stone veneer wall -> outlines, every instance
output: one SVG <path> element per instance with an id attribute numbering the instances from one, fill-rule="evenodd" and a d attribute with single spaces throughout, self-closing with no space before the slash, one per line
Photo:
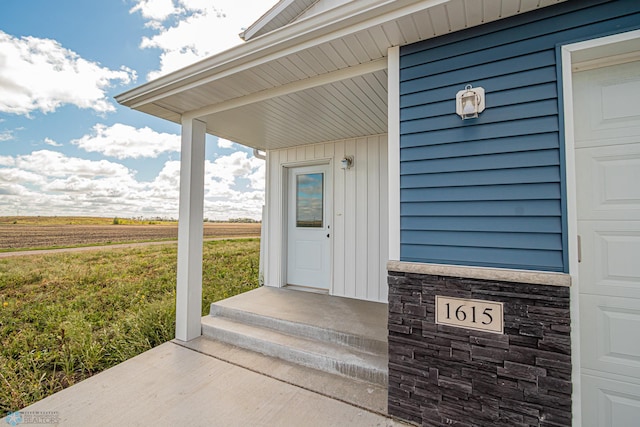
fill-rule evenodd
<path id="1" fill-rule="evenodd" d="M 389 391 L 388 410 L 391 415 L 426 426 L 571 426 L 571 377 L 569 287 L 427 274 L 419 274 L 406 271 L 393 271 L 389 266 Z M 435 324 L 435 295 L 504 302 L 504 335 Z"/>

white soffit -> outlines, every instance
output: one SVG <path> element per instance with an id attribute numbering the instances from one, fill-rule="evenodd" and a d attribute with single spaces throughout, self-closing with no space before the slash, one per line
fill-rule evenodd
<path id="1" fill-rule="evenodd" d="M 234 48 L 136 88 L 116 97 L 121 104 L 178 123 L 184 114 L 207 122 L 207 132 L 255 148 L 270 149 L 384 133 L 387 127 L 386 115 L 387 107 L 385 58 L 389 47 L 413 43 L 562 2 L 563 0 L 354 0 L 343 5 L 303 20 L 297 21 Z"/>
<path id="2" fill-rule="evenodd" d="M 380 71 L 329 84 L 258 102 L 204 116 L 200 118 L 215 127 L 215 134 L 262 150 L 282 148 L 325 141 L 330 141 L 369 135 L 387 133 L 386 105 L 387 87 L 387 70 Z"/>

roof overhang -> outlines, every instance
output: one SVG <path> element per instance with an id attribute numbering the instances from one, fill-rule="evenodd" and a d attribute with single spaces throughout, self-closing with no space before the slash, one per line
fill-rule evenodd
<path id="1" fill-rule="evenodd" d="M 355 0 L 309 18 L 294 22 L 233 48 L 135 88 L 115 97 L 120 104 L 178 123 L 184 118 L 200 119 L 206 123 L 207 132 L 251 147 L 264 150 L 385 133 L 387 128 L 387 73 L 386 59 L 388 48 L 439 36 L 563 1 L 559 0 L 535 1 L 527 8 L 511 0 Z"/>
<path id="2" fill-rule="evenodd" d="M 240 38 L 247 41 L 254 37 L 265 34 L 268 32 L 288 24 L 295 20 L 318 0 L 281 0 L 263 15 L 253 24 L 240 34 Z"/>

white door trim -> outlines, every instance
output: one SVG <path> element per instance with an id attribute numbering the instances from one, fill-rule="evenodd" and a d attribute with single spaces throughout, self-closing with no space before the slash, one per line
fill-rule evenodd
<path id="1" fill-rule="evenodd" d="M 561 60 L 564 118 L 565 149 L 567 200 L 567 211 L 569 266 L 572 284 L 570 291 L 570 308 L 572 329 L 571 333 L 572 377 L 573 386 L 572 403 L 573 425 L 582 425 L 581 384 L 580 375 L 581 369 L 579 307 L 578 246 L 577 196 L 576 177 L 575 142 L 573 108 L 573 76 L 574 68 L 586 63 L 592 69 L 606 64 L 611 65 L 612 59 L 619 63 L 629 57 L 624 51 L 624 45 L 630 42 L 640 40 L 640 30 L 627 32 L 566 45 L 561 47 Z M 615 50 L 614 46 L 622 48 Z"/>
<path id="2" fill-rule="evenodd" d="M 297 168 L 312 166 L 327 166 L 326 185 L 327 196 L 325 201 L 326 205 L 325 211 L 331 228 L 331 236 L 329 246 L 329 276 L 328 291 L 331 296 L 333 293 L 333 258 L 334 254 L 333 241 L 334 224 L 331 222 L 334 216 L 333 207 L 334 189 L 333 187 L 332 158 L 324 158 L 305 161 L 289 162 L 281 164 L 282 170 L 282 216 L 281 220 L 282 240 L 281 275 L 282 280 L 279 286 L 282 287 L 287 286 L 288 249 L 289 193 L 289 179 L 290 171 Z"/>

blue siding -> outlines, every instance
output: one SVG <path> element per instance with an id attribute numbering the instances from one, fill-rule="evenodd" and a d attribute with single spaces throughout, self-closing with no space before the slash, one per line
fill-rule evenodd
<path id="1" fill-rule="evenodd" d="M 521 230 L 526 229 L 533 233 L 545 233 L 560 234 L 562 229 L 561 220 L 557 217 L 514 216 L 498 217 L 494 216 L 478 217 L 466 217 L 462 216 L 450 217 L 424 217 L 408 216 L 401 219 L 401 226 L 405 229 L 415 231 L 427 231 L 431 230 L 444 231 L 449 231 L 453 229 L 460 231 L 468 231 L 472 232 L 481 229 L 485 232 L 521 232 Z"/>
<path id="2" fill-rule="evenodd" d="M 633 29 L 640 27 L 640 2 L 635 0 L 579 0 L 562 4 L 483 26 L 403 47 L 400 60 L 401 259 L 407 261 L 567 272 L 564 170 L 560 133 L 561 127 L 557 55 L 557 47 L 566 43 Z M 456 115 L 454 95 L 467 84 L 486 89 L 486 109 L 478 119 L 463 121 Z"/>

